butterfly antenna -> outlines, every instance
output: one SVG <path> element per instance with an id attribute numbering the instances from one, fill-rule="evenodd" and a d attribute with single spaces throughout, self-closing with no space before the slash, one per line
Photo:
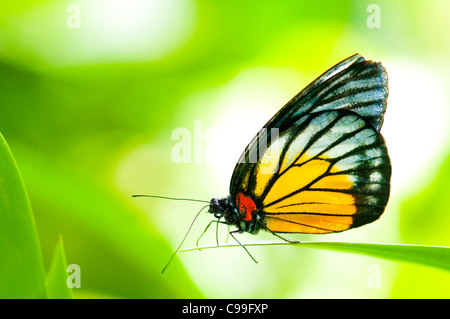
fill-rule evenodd
<path id="1" fill-rule="evenodd" d="M 177 200 L 190 201 L 197 202 L 210 203 L 209 201 L 196 199 L 186 198 L 180 198 L 163 196 L 151 195 L 146 195 L 138 194 L 136 195 L 132 195 L 132 197 L 144 197 L 155 198 L 173 200 Z"/>
<path id="2" fill-rule="evenodd" d="M 187 236 L 191 229 L 195 221 L 200 214 L 205 208 L 209 207 L 209 205 L 206 205 L 197 213 L 187 231 L 184 237 L 179 245 L 175 251 L 172 255 L 165 267 L 162 269 L 161 273 L 165 273 L 164 272 L 167 268 L 181 247 L 187 237 Z"/>

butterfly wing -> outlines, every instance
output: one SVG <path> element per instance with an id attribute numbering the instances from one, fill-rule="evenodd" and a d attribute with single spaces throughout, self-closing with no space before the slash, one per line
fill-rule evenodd
<path id="1" fill-rule="evenodd" d="M 232 199 L 241 192 L 251 197 L 254 201 L 269 230 L 279 232 L 323 233 L 341 231 L 375 221 L 383 212 L 389 196 L 389 185 L 391 170 L 389 159 L 383 137 L 379 133 L 386 105 L 387 89 L 387 78 L 383 67 L 377 63 L 366 61 L 358 54 L 340 63 L 326 72 L 296 96 L 271 119 L 252 141 L 244 152 L 234 171 L 230 188 Z"/>
<path id="2" fill-rule="evenodd" d="M 389 198 L 391 167 L 384 139 L 366 120 L 355 113 L 343 110 L 316 112 L 289 134 L 295 135 L 288 142 L 280 146 L 280 159 L 271 163 L 276 169 L 273 175 L 260 173 L 265 161 L 265 157 L 259 164 L 255 175 L 256 181 L 255 195 L 260 196 L 261 214 L 265 219 L 267 228 L 275 232 L 325 233 L 342 231 L 369 223 L 377 219 L 383 212 Z"/>
<path id="3" fill-rule="evenodd" d="M 305 115 L 311 113 L 327 110 L 340 109 L 345 109 L 354 111 L 369 121 L 378 132 L 381 128 L 385 111 L 388 93 L 388 81 L 387 74 L 381 63 L 365 60 L 360 54 L 355 54 L 332 67 L 320 76 L 295 96 L 271 118 L 251 141 L 239 159 L 234 171 L 230 187 L 231 194 L 236 194 L 234 187 L 239 184 L 247 165 L 251 166 L 257 162 L 271 142 L 272 127 L 282 129 L 288 127 Z"/>
<path id="4" fill-rule="evenodd" d="M 352 110 L 367 119 L 379 131 L 382 125 L 388 93 L 388 81 L 387 74 L 384 67 L 379 62 L 367 61 L 360 54 L 356 54 L 337 64 L 324 73 L 315 80 L 290 100 L 264 127 L 280 127 L 291 121 L 295 121 L 302 116 L 306 114 L 325 110 L 342 109 Z"/>

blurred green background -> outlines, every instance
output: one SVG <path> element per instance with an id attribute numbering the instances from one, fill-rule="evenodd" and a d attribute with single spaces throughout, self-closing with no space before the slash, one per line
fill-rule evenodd
<path id="1" fill-rule="evenodd" d="M 390 95 L 382 133 L 386 139 L 393 166 L 391 198 L 385 213 L 378 222 L 342 234 L 319 236 L 291 236 L 301 240 L 450 245 L 450 128 L 450 71 L 449 2 L 445 0 L 424 1 L 299 1 L 109 0 L 38 1 L 2 2 L 0 13 L 0 131 L 8 142 L 23 176 L 34 214 L 46 271 L 50 266 L 55 247 L 61 234 L 68 264 L 79 264 L 81 271 L 81 288 L 72 289 L 76 298 L 450 298 L 450 273 L 430 267 L 392 262 L 353 254 L 289 247 L 255 247 L 250 250 L 259 263 L 255 265 L 242 249 L 217 249 L 180 253 L 163 276 L 159 274 L 202 204 L 130 197 L 138 193 L 205 199 L 227 196 L 230 176 L 240 153 L 263 124 L 296 93 L 332 65 L 355 53 L 383 63 L 389 74 Z M 173 153 L 180 129 L 191 136 L 191 152 L 187 163 L 176 163 Z M 191 247 L 213 216 L 202 213 L 183 246 Z M 269 234 L 239 236 L 242 242 L 275 239 Z M 212 227 L 200 243 L 206 245 L 215 243 L 215 232 Z M 227 227 L 219 227 L 220 241 L 226 241 Z M 379 27 L 370 24 L 379 9 Z"/>

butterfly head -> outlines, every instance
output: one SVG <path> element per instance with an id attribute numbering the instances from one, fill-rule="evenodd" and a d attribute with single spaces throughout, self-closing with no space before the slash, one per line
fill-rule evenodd
<path id="1" fill-rule="evenodd" d="M 234 208 L 232 204 L 231 203 L 231 199 L 229 195 L 228 197 L 220 199 L 219 198 L 215 198 L 211 199 L 210 204 L 209 212 L 213 214 L 216 218 L 220 219 L 220 218 L 228 216 L 233 209 Z"/>
<path id="2" fill-rule="evenodd" d="M 231 196 L 221 199 L 215 198 L 211 199 L 209 211 L 211 213 L 218 219 L 224 218 L 226 224 L 236 226 L 240 232 L 247 232 L 255 234 L 259 231 L 260 225 L 259 219 L 257 215 L 252 214 L 254 208 L 249 205 L 251 210 L 245 210 L 245 208 L 240 201 L 240 198 L 238 194 L 237 199 L 237 204 L 232 200 Z M 245 195 L 239 194 L 243 197 Z"/>

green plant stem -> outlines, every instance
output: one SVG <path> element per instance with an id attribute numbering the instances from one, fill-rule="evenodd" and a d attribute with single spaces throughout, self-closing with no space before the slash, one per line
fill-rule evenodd
<path id="1" fill-rule="evenodd" d="M 279 242 L 258 242 L 245 244 L 246 247 L 259 246 L 293 246 L 311 248 L 323 249 L 336 251 L 356 253 L 401 262 L 410 262 L 439 268 L 450 271 L 450 247 L 440 246 L 419 245 L 401 244 L 360 243 L 338 242 L 303 242 L 299 243 Z M 180 252 L 218 248 L 241 247 L 237 244 L 226 244 L 228 245 L 195 247 L 180 250 Z"/>

